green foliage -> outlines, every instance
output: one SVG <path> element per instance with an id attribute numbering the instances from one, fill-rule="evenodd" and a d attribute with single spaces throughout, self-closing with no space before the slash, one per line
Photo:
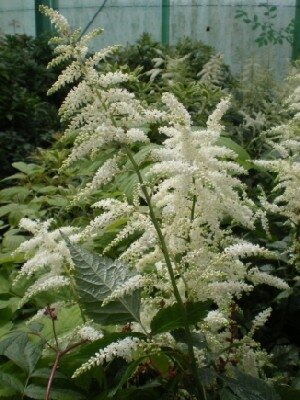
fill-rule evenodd
<path id="1" fill-rule="evenodd" d="M 88 316 L 92 318 L 95 322 L 105 325 L 130 322 L 131 321 L 140 321 L 139 317 L 140 297 L 138 291 L 105 305 L 101 307 L 102 302 L 117 288 L 125 283 L 129 278 L 133 276 L 126 265 L 117 260 L 114 260 L 91 253 L 78 246 L 73 245 L 69 241 L 68 245 L 76 270 L 76 285 L 78 294 L 82 305 Z"/>
<path id="2" fill-rule="evenodd" d="M 49 87 L 56 79 L 56 72 L 45 69 L 52 56 L 52 49 L 47 43 L 49 37 L 40 37 L 36 39 L 23 35 L 8 35 L 0 38 L 0 104 L 1 126 L 0 137 L 1 147 L 0 151 L 1 171 L 0 176 L 6 176 L 11 170 L 10 164 L 14 161 L 22 160 L 31 153 L 36 147 L 49 146 L 52 136 L 60 127 L 57 115 L 57 104 L 61 97 L 48 98 L 46 93 Z"/>
<path id="3" fill-rule="evenodd" d="M 274 389 L 265 383 L 264 381 L 241 372 L 237 368 L 234 371 L 234 378 L 223 378 L 227 384 L 231 391 L 237 399 L 242 400 L 280 400 L 280 396 L 276 393 Z"/>
<path id="4" fill-rule="evenodd" d="M 172 331 L 179 328 L 184 327 L 185 323 L 184 317 L 178 304 L 174 304 L 174 305 L 161 309 L 154 317 L 151 322 L 151 328 L 152 334 L 155 334 Z M 209 307 L 209 303 L 196 302 L 194 303 L 185 303 L 186 312 L 186 316 L 189 324 L 193 325 L 196 324 L 204 318 L 207 314 Z"/>

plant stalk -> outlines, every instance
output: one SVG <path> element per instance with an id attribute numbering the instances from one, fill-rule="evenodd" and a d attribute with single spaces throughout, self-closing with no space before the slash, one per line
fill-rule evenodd
<path id="1" fill-rule="evenodd" d="M 45 400 L 50 400 L 50 395 L 53 382 L 56 371 L 59 365 L 60 359 L 66 354 L 75 348 L 87 342 L 87 340 L 82 340 L 84 341 L 77 342 L 69 346 L 64 350 L 60 351 L 60 350 L 57 351 L 55 361 L 52 367 L 51 372 L 48 379 L 47 388 L 45 398 Z"/>

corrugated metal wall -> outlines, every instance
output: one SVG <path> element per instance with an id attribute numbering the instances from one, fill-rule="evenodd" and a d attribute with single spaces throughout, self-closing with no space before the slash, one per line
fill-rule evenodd
<path id="1" fill-rule="evenodd" d="M 200 40 L 214 47 L 224 55 L 226 63 L 230 65 L 233 72 L 239 73 L 247 59 L 252 58 L 256 61 L 274 69 L 278 77 L 283 76 L 288 62 L 291 56 L 291 45 L 286 42 L 276 45 L 272 44 L 259 48 L 255 40 L 258 31 L 252 31 L 252 26 L 235 17 L 237 8 L 243 8 L 251 18 L 256 14 L 261 22 L 269 17 L 264 14 L 265 9 L 260 5 L 263 3 L 277 6 L 277 17 L 272 20 L 275 29 L 279 29 L 288 25 L 295 13 L 295 0 L 275 0 L 271 1 L 251 0 L 170 0 L 169 27 L 169 37 L 170 43 L 174 43 L 182 37 L 187 36 Z M 149 32 L 157 40 L 161 40 L 162 28 L 162 0 L 57 0 L 58 6 L 61 13 L 66 16 L 72 26 L 85 28 L 95 18 L 90 27 L 102 26 L 106 31 L 94 44 L 94 49 L 112 44 L 134 43 L 143 32 Z M 23 33 L 34 35 L 35 25 L 34 0 L 0 0 L 0 28 L 3 33 Z M 99 14 L 95 15 L 100 10 Z"/>
<path id="2" fill-rule="evenodd" d="M 237 9 L 243 9 L 248 12 L 249 17 L 258 16 L 259 21 L 265 21 L 269 18 L 263 14 L 266 9 L 260 6 L 262 3 L 277 6 L 277 16 L 274 20 L 274 29 L 279 29 L 287 26 L 295 14 L 295 0 L 266 1 L 256 0 L 189 0 L 171 0 L 170 29 L 170 38 L 173 43 L 183 36 L 187 36 L 200 40 L 214 47 L 220 52 L 224 54 L 225 62 L 231 66 L 232 71 L 236 72 L 240 72 L 246 60 L 253 57 L 256 61 L 276 70 L 277 75 L 281 76 L 286 69 L 287 63 L 291 56 L 291 45 L 285 41 L 283 44 L 269 44 L 260 48 L 255 41 L 258 35 L 257 31 L 253 31 L 251 24 L 246 24 L 240 19 L 235 18 Z"/>
<path id="3" fill-rule="evenodd" d="M 35 29 L 34 0 L 0 0 L 0 32 L 7 34 L 13 34 L 17 33 L 31 35 L 35 35 Z"/>

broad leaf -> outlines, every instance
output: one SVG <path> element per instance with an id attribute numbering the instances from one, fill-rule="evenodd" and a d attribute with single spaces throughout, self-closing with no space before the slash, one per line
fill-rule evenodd
<path id="1" fill-rule="evenodd" d="M 86 399 L 86 396 L 76 391 L 69 389 L 52 388 L 51 390 L 50 397 L 52 400 L 75 400 Z M 33 399 L 41 400 L 45 398 L 46 388 L 45 386 L 39 386 L 32 384 L 30 384 L 25 390 L 25 395 Z"/>
<path id="2" fill-rule="evenodd" d="M 111 302 L 103 307 L 101 305 L 104 300 L 116 289 L 124 284 L 132 275 L 127 265 L 117 260 L 112 260 L 87 251 L 81 247 L 73 244 L 68 241 L 69 250 L 76 269 L 76 281 L 77 291 L 81 302 L 88 316 L 96 322 L 103 324 L 110 324 L 123 323 L 131 321 L 139 321 L 140 301 L 140 296 L 138 291 Z"/>
<path id="3" fill-rule="evenodd" d="M 241 400 L 280 400 L 280 396 L 276 393 L 274 389 L 261 379 L 252 376 L 244 373 L 238 370 L 239 369 L 234 369 L 234 374 L 236 379 L 226 378 L 223 377 L 228 386 L 237 398 Z"/>
<path id="4" fill-rule="evenodd" d="M 28 164 L 21 161 L 20 162 L 16 162 L 12 163 L 12 166 L 16 169 L 24 173 L 29 176 L 33 176 L 37 174 L 41 174 L 46 170 L 41 166 L 36 164 L 30 163 Z"/>
<path id="5" fill-rule="evenodd" d="M 194 347 L 195 347 L 199 349 L 205 349 L 207 346 L 206 340 L 204 334 L 203 334 L 199 332 L 191 332 L 191 339 Z M 187 343 L 189 339 L 187 338 L 186 331 L 182 328 L 174 330 L 171 333 L 175 340 L 180 343 Z"/>
<path id="6" fill-rule="evenodd" d="M 227 137 L 221 136 L 217 141 L 217 145 L 226 147 L 229 149 L 233 150 L 237 155 L 236 162 L 246 169 L 246 170 L 250 169 L 252 165 L 251 161 L 251 157 L 247 151 L 241 146 L 231 139 Z"/>
<path id="7" fill-rule="evenodd" d="M 232 394 L 232 392 L 225 388 L 224 388 L 220 390 L 220 400 L 239 400 L 236 396 Z"/>
<path id="8" fill-rule="evenodd" d="M 20 380 L 10 374 L 0 371 L 0 385 L 7 386 L 15 390 L 20 393 L 24 392 L 23 391 L 23 385 Z"/>
<path id="9" fill-rule="evenodd" d="M 174 305 L 161 309 L 154 317 L 151 322 L 151 328 L 152 334 L 155 334 L 172 331 L 185 325 L 184 317 L 181 308 L 177 302 Z M 195 303 L 186 303 L 185 306 L 188 322 L 190 324 L 194 324 L 200 321 L 207 315 L 209 303 L 205 302 L 197 302 Z"/>
<path id="10" fill-rule="evenodd" d="M 30 375 L 33 371 L 41 355 L 42 350 L 42 346 L 37 344 L 30 341 L 27 334 L 23 332 L 15 332 L 1 341 L 0 342 L 0 355 L 4 355 L 12 361 L 28 374 Z"/>
<path id="11" fill-rule="evenodd" d="M 145 356 L 133 361 L 128 365 L 119 382 L 117 386 L 111 390 L 109 394 L 108 393 L 108 397 L 113 397 L 116 393 L 118 390 L 122 389 L 122 386 L 130 379 L 144 359 L 148 357 Z"/>
<path id="12" fill-rule="evenodd" d="M 279 385 L 281 386 L 276 387 L 276 389 L 280 396 L 282 400 L 299 400 L 300 398 L 300 390 L 298 389 L 292 388 L 288 386 L 284 385 Z"/>

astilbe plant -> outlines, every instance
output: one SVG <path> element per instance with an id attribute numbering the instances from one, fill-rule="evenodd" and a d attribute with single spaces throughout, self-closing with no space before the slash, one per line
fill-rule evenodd
<path id="1" fill-rule="evenodd" d="M 300 258 L 299 254 L 300 214 L 299 195 L 300 197 L 300 168 L 299 155 L 300 145 L 299 134 L 300 130 L 299 97 L 300 88 L 299 83 L 299 70 L 296 66 L 292 71 L 288 80 L 290 83 L 290 92 L 285 101 L 284 110 L 289 117 L 281 124 L 274 127 L 263 134 L 265 142 L 276 156 L 276 158 L 256 161 L 256 165 L 276 174 L 276 178 L 274 187 L 269 199 L 264 196 L 261 197 L 262 204 L 268 212 L 286 217 L 285 224 L 288 228 L 293 244 L 290 249 L 290 259 L 291 263 L 299 268 L 299 262 Z"/>
<path id="2" fill-rule="evenodd" d="M 227 395 L 241 398 L 249 388 L 245 380 L 249 374 L 256 378 L 264 377 L 263 367 L 270 362 L 268 355 L 254 339 L 254 334 L 267 320 L 272 310 L 267 309 L 256 316 L 249 331 L 241 330 L 239 326 L 240 310 L 239 299 L 258 285 L 265 284 L 281 289 L 288 288 L 287 284 L 279 278 L 261 271 L 254 259 L 274 257 L 272 253 L 257 245 L 242 239 L 235 233 L 238 227 L 248 230 L 254 229 L 262 213 L 246 194 L 246 187 L 238 177 L 247 172 L 235 161 L 236 155 L 233 151 L 217 144 L 223 129 L 221 119 L 230 105 L 230 98 L 223 99 L 208 119 L 206 129 L 194 129 L 189 114 L 170 92 L 162 95 L 163 108 L 159 110 L 137 100 L 134 95 L 121 86 L 132 77 L 120 71 L 104 73 L 97 72 L 97 63 L 113 51 L 116 47 L 107 48 L 87 58 L 87 44 L 100 30 L 81 37 L 79 31 L 72 32 L 66 20 L 55 11 L 42 6 L 42 10 L 54 22 L 60 37 L 55 39 L 57 56 L 50 64 L 55 65 L 61 61 L 70 60 L 70 64 L 62 73 L 50 91 L 54 92 L 67 84 L 74 84 L 60 109 L 61 118 L 69 124 L 64 135 L 76 134 L 75 143 L 62 168 L 101 152 L 111 155 L 96 172 L 89 184 L 79 190 L 72 203 L 78 204 L 105 185 L 115 184 L 117 177 L 130 169 L 138 178 L 131 198 L 124 195 L 103 199 L 90 205 L 102 211 L 82 229 L 64 226 L 50 231 L 51 221 L 42 222 L 23 219 L 20 225 L 34 235 L 17 250 L 27 254 L 27 259 L 15 281 L 28 278 L 28 288 L 20 305 L 25 304 L 43 291 L 56 290 L 57 307 L 69 307 L 75 303 L 80 306 L 83 322 L 69 336 L 69 344 L 63 348 L 66 339 L 55 336 L 57 355 L 48 383 L 47 394 L 49 398 L 55 371 L 62 356 L 84 342 L 98 340 L 113 330 L 124 334 L 100 347 L 96 354 L 74 372 L 74 378 L 96 366 L 107 364 L 117 358 L 123 358 L 132 370 L 121 383 L 138 373 L 140 367 L 151 369 L 165 382 L 178 377 L 173 386 L 173 398 L 217 399 Z M 87 251 L 84 244 L 98 238 L 119 221 L 121 228 L 104 249 L 104 253 L 115 254 L 115 260 Z M 153 123 L 159 124 L 159 133 L 165 138 L 162 146 L 149 146 L 148 126 Z M 144 146 L 151 164 L 146 171 L 141 169 L 138 153 Z M 258 398 L 277 398 L 271 389 L 258 378 L 255 383 L 265 394 Z M 167 372 L 162 373 L 152 361 L 157 357 L 167 362 Z M 55 307 L 48 305 L 47 315 Z M 40 310 L 36 318 L 46 313 Z M 65 287 L 71 288 L 66 297 Z"/>

